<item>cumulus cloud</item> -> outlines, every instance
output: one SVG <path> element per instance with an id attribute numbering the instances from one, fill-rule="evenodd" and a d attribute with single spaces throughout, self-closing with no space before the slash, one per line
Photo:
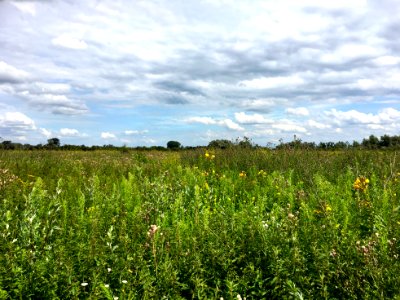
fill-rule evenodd
<path id="1" fill-rule="evenodd" d="M 326 129 L 331 128 L 331 125 L 318 122 L 314 120 L 309 120 L 307 123 L 308 126 L 312 128 L 321 129 Z"/>
<path id="2" fill-rule="evenodd" d="M 273 89 L 280 88 L 286 86 L 295 86 L 300 85 L 305 83 L 304 79 L 299 76 L 295 74 L 293 75 L 288 76 L 268 77 L 262 77 L 249 80 L 245 80 L 240 82 L 239 85 L 241 85 L 247 88 L 260 89 Z"/>
<path id="3" fill-rule="evenodd" d="M 86 42 L 80 39 L 75 38 L 71 36 L 64 34 L 52 39 L 52 44 L 58 46 L 75 50 L 83 50 L 87 48 L 87 46 Z"/>
<path id="4" fill-rule="evenodd" d="M 126 130 L 125 129 L 124 134 L 129 136 L 134 135 L 142 135 L 148 133 L 148 130 Z"/>
<path id="5" fill-rule="evenodd" d="M 24 114 L 20 112 L 6 112 L 0 116 L 0 133 L 2 137 L 10 138 L 25 139 L 26 135 L 27 135 L 33 132 L 37 129 L 34 121 L 30 118 Z"/>
<path id="6" fill-rule="evenodd" d="M 55 85 L 51 84 L 42 84 L 27 85 L 20 87 L 16 88 L 14 92 L 15 95 L 27 101 L 31 105 L 42 110 L 48 110 L 55 114 L 70 115 L 75 115 L 87 113 L 88 111 L 86 104 L 79 100 L 72 99 L 65 95 L 64 91 L 68 89 L 68 85 L 60 84 Z"/>
<path id="7" fill-rule="evenodd" d="M 213 125 L 218 123 L 219 122 L 210 117 L 191 117 L 186 119 L 186 122 L 191 123 L 198 123 L 208 125 Z"/>
<path id="8" fill-rule="evenodd" d="M 39 130 L 40 134 L 41 134 L 47 138 L 50 138 L 52 136 L 52 132 L 51 131 L 44 128 L 40 128 Z"/>
<path id="9" fill-rule="evenodd" d="M 243 112 L 238 112 L 240 113 L 235 113 L 235 119 L 241 124 L 266 124 L 271 123 L 274 121 L 265 118 L 263 115 L 259 114 L 254 114 L 250 115 Z"/>
<path id="10" fill-rule="evenodd" d="M 101 132 L 101 135 L 100 135 L 102 139 L 115 139 L 117 138 L 115 134 L 108 132 Z"/>
<path id="11" fill-rule="evenodd" d="M 365 113 L 355 110 L 343 111 L 339 111 L 335 109 L 330 110 L 325 112 L 328 117 L 332 118 L 332 122 L 339 125 L 346 124 L 373 124 L 377 125 L 382 124 L 388 124 L 398 122 L 400 121 L 400 111 L 393 108 L 385 108 L 380 111 L 376 114 L 370 113 Z"/>
<path id="12" fill-rule="evenodd" d="M 81 135 L 77 129 L 63 128 L 61 129 L 60 130 L 60 135 L 64 137 L 77 137 Z"/>
<path id="13" fill-rule="evenodd" d="M 307 108 L 303 107 L 299 107 L 295 108 L 287 108 L 286 111 L 287 114 L 298 116 L 308 116 L 309 114 L 309 112 Z"/>
<path id="14" fill-rule="evenodd" d="M 29 15 L 35 16 L 36 14 L 36 3 L 32 2 L 20 2 L 12 1 L 11 4 L 14 5 L 17 9 L 26 14 L 31 14 Z"/>
<path id="15" fill-rule="evenodd" d="M 225 119 L 223 120 L 218 121 L 218 124 L 226 126 L 230 130 L 241 131 L 245 129 L 238 124 L 229 119 Z"/>
<path id="16" fill-rule="evenodd" d="M 282 121 L 275 123 L 272 126 L 273 129 L 277 129 L 283 132 L 300 133 L 306 133 L 307 131 L 307 129 L 288 120 L 282 120 Z"/>
<path id="17" fill-rule="evenodd" d="M 186 119 L 185 118 L 185 122 L 190 123 L 198 123 L 208 125 L 216 125 L 223 126 L 231 130 L 238 131 L 242 131 L 245 129 L 230 119 L 221 119 L 219 120 L 208 117 L 191 117 Z"/>
<path id="18" fill-rule="evenodd" d="M 0 84 L 5 83 L 18 83 L 23 82 L 29 78 L 29 74 L 27 72 L 17 68 L 3 61 L 0 61 Z"/>

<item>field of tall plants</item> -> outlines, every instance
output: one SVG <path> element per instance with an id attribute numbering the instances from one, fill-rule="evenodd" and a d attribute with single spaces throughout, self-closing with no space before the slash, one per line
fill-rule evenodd
<path id="1" fill-rule="evenodd" d="M 0 299 L 302 299 L 400 299 L 400 160 L 393 151 L 348 150 L 344 151 L 243 149 L 222 150 L 197 149 L 173 152 L 140 151 L 0 151 Z"/>

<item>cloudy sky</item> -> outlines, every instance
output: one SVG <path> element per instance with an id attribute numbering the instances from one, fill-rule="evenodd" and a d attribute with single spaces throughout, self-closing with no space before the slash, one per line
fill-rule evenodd
<path id="1" fill-rule="evenodd" d="M 33 144 L 46 142 L 48 138 L 59 137 L 62 144 L 159 145 L 165 145 L 168 140 L 178 140 L 184 145 L 205 145 L 213 139 L 233 139 L 246 136 L 261 145 L 280 140 L 291 141 L 295 135 L 305 141 L 347 141 L 360 140 L 369 135 L 400 135 L 400 2 L 396 0 L 337 0 L 333 1 L 299 0 L 125 0 L 64 0 L 20 1 L 0 0 L 0 137 L 4 140 Z"/>

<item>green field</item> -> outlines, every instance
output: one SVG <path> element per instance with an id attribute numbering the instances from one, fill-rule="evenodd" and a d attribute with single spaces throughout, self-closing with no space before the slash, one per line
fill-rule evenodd
<path id="1" fill-rule="evenodd" d="M 0 299 L 221 299 L 365 299 L 400 299 L 400 162 L 394 151 L 349 150 L 345 151 L 241 149 L 236 148 L 222 151 L 189 150 L 173 152 L 161 151 L 0 151 Z"/>

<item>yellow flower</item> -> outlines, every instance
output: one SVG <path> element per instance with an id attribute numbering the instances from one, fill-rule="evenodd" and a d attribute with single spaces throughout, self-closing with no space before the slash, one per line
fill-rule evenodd
<path id="1" fill-rule="evenodd" d="M 325 208 L 326 212 L 328 212 L 332 211 L 332 208 L 328 203 Z"/>
<path id="2" fill-rule="evenodd" d="M 242 178 L 247 176 L 245 171 L 241 171 L 239 175 L 241 178 L 242 176 Z"/>
<path id="3" fill-rule="evenodd" d="M 259 176 L 265 177 L 267 174 L 267 172 L 261 169 L 258 173 Z"/>
<path id="4" fill-rule="evenodd" d="M 205 153 L 205 158 L 209 160 L 213 160 L 215 157 L 215 155 L 214 154 L 210 154 L 207 150 Z"/>
<path id="5" fill-rule="evenodd" d="M 359 177 L 358 177 L 353 184 L 353 188 L 356 190 L 358 190 L 364 192 L 367 190 L 369 182 L 370 182 L 369 179 L 363 176 Z"/>

